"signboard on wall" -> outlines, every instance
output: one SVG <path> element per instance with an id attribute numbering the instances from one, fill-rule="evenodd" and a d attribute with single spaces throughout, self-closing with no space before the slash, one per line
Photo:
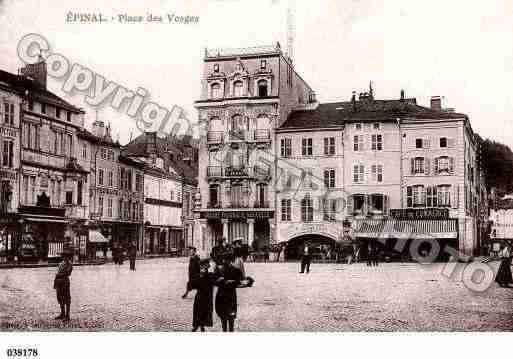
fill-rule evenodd
<path id="1" fill-rule="evenodd" d="M 390 209 L 390 215 L 392 218 L 408 220 L 428 220 L 449 219 L 449 208 L 407 208 L 405 209 Z"/>

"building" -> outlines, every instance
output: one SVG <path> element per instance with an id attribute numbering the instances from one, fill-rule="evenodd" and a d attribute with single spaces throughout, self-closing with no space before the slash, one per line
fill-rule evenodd
<path id="1" fill-rule="evenodd" d="M 11 89 L 11 96 L 5 97 L 9 110 L 4 116 L 13 128 L 10 135 L 18 133 L 18 141 L 4 141 L 6 148 L 2 153 L 9 165 L 18 165 L 17 188 L 8 205 L 12 214 L 8 217 L 8 227 L 19 232 L 12 250 L 20 260 L 46 260 L 58 257 L 65 243 L 75 244 L 83 238 L 87 233 L 83 226 L 88 218 L 88 192 L 85 185 L 88 173 L 88 162 L 77 160 L 77 133 L 84 125 L 84 112 L 63 100 L 46 89 L 46 64 L 42 61 L 28 65 L 20 70 L 20 76 L 1 71 L 1 83 Z M 9 154 L 16 143 L 20 146 L 19 153 Z M 19 126 L 16 133 L 15 127 L 18 122 Z"/>
<path id="2" fill-rule="evenodd" d="M 127 157 L 135 159 L 144 163 L 144 253 L 148 255 L 183 255 L 187 245 L 193 245 L 194 238 L 188 238 L 193 232 L 193 221 L 192 202 L 196 191 L 197 161 L 198 156 L 197 151 L 190 143 L 189 139 L 177 139 L 169 137 L 159 137 L 156 132 L 149 132 L 137 137 L 126 146 L 123 152 Z"/>
<path id="3" fill-rule="evenodd" d="M 479 140 L 472 130 L 467 116 L 441 107 L 439 96 L 432 98 L 430 107 L 419 106 L 414 98 L 405 98 L 403 92 L 398 100 L 376 100 L 371 89 L 357 97 L 354 92 L 351 101 L 321 104 L 314 108 L 292 111 L 285 122 L 276 130 L 276 142 L 280 144 L 276 152 L 278 169 L 285 174 L 277 187 L 277 241 L 288 245 L 291 257 L 297 255 L 295 249 L 306 240 L 327 244 L 349 240 L 357 241 L 380 240 L 386 249 L 391 250 L 398 245 L 400 239 L 419 239 L 427 243 L 418 252 L 429 251 L 431 246 L 449 246 L 467 255 L 478 254 L 486 209 L 486 192 L 484 188 L 484 176 L 479 165 Z M 400 250 L 407 250 L 409 246 L 401 246 Z"/>
<path id="4" fill-rule="evenodd" d="M 500 246 L 506 242 L 513 243 L 513 199 L 511 195 L 507 195 L 502 198 L 495 199 L 493 206 L 490 210 L 489 221 L 490 219 L 490 241 L 487 246 L 489 251 L 493 254 L 497 254 L 500 250 Z"/>
<path id="5" fill-rule="evenodd" d="M 274 159 L 275 144 L 274 132 L 286 118 L 291 109 L 298 105 L 308 105 L 315 100 L 313 91 L 295 71 L 290 58 L 285 55 L 278 45 L 239 49 L 205 49 L 200 99 L 194 103 L 199 113 L 199 121 L 201 126 L 198 181 L 199 193 L 195 199 L 197 217 L 192 235 L 195 243 L 200 243 L 200 249 L 207 252 L 224 237 L 230 241 L 241 239 L 243 243 L 258 250 L 270 246 L 273 242 L 275 210 L 275 192 L 272 185 L 275 180 Z"/>

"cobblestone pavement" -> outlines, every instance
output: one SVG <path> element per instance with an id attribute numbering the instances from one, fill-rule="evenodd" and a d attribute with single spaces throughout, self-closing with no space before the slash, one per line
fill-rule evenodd
<path id="1" fill-rule="evenodd" d="M 332 331 L 345 330 L 358 331 L 419 330 L 423 331 L 472 330 L 478 331 L 499 330 L 513 330 L 513 289 L 500 288 L 494 282 L 488 291 L 479 294 L 471 292 L 459 280 L 451 280 L 441 275 L 443 264 L 426 265 L 390 263 L 371 268 L 361 264 L 312 264 L 311 274 L 298 274 L 298 263 L 246 263 L 246 272 L 256 279 L 254 287 L 238 290 L 239 304 L 236 328 L 241 331 Z M 11 269 L 0 271 L 0 329 L 8 330 L 190 330 L 194 292 L 185 301 L 180 297 L 184 290 L 187 270 L 187 258 L 137 261 L 137 272 L 130 272 L 127 264 L 120 266 L 111 265 L 75 267 L 72 277 L 72 320 L 66 324 L 53 319 L 58 313 L 52 282 L 56 268 Z M 214 327 L 208 330 L 220 331 L 219 319 L 214 315 Z"/>

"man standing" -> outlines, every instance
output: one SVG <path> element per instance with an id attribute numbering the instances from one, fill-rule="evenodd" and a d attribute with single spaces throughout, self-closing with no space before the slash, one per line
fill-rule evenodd
<path id="1" fill-rule="evenodd" d="M 135 263 L 136 259 L 137 249 L 134 243 L 132 243 L 129 248 L 128 253 L 130 266 L 130 270 L 135 271 Z"/>
<path id="2" fill-rule="evenodd" d="M 306 268 L 306 273 L 309 273 L 311 260 L 311 250 L 310 246 L 308 242 L 305 242 L 305 243 L 301 251 L 301 269 L 300 273 L 304 273 L 304 272 Z"/>
<path id="3" fill-rule="evenodd" d="M 189 260 L 188 275 L 188 280 L 186 290 L 184 294 L 182 295 L 182 299 L 185 299 L 190 291 L 192 291 L 192 285 L 193 281 L 199 278 L 200 272 L 201 271 L 200 260 L 199 256 L 197 255 L 196 248 L 194 247 L 190 247 L 191 255 Z"/>
<path id="4" fill-rule="evenodd" d="M 61 314 L 54 319 L 69 321 L 70 317 L 70 305 L 71 301 L 70 288 L 70 280 L 69 278 L 72 272 L 73 268 L 71 261 L 73 254 L 71 250 L 66 250 L 62 252 L 63 261 L 59 265 L 54 281 L 54 288 L 56 291 L 57 300 L 60 306 Z"/>

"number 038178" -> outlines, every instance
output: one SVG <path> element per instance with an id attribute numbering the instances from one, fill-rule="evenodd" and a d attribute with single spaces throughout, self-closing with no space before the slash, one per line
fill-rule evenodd
<path id="1" fill-rule="evenodd" d="M 20 358 L 25 357 L 38 357 L 38 349 L 36 348 L 8 348 L 6 351 L 6 355 L 11 358 L 16 357 Z"/>

